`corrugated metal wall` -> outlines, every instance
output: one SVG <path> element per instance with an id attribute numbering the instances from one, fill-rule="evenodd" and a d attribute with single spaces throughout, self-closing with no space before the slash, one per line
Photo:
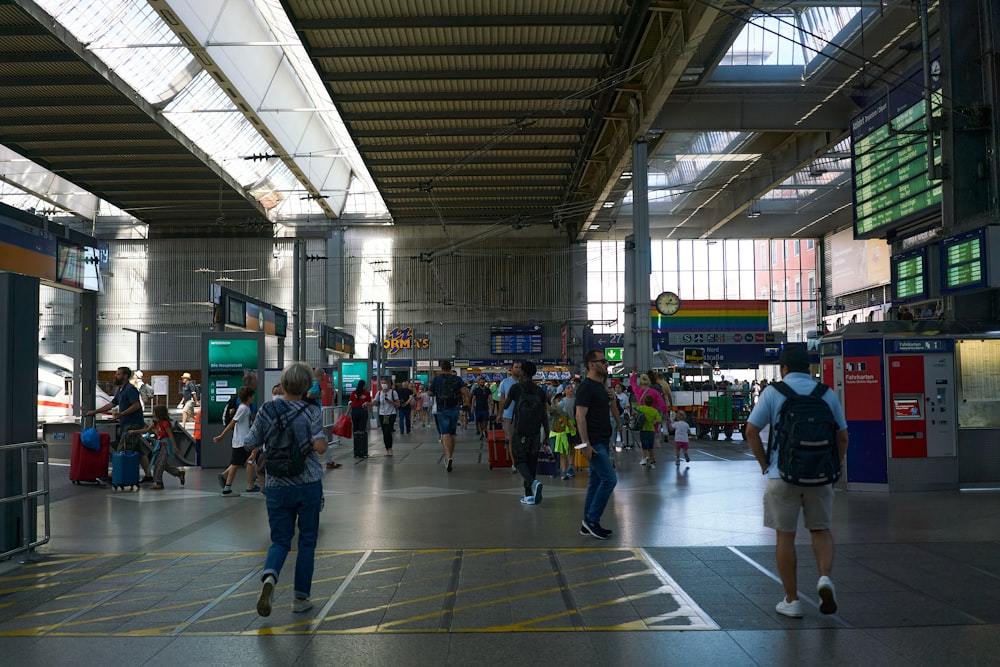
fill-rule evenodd
<path id="1" fill-rule="evenodd" d="M 323 323 L 355 333 L 359 356 L 367 356 L 367 345 L 376 341 L 375 302 L 385 303 L 385 330 L 411 327 L 415 335 L 431 338 L 431 350 L 419 350 L 419 358 L 491 359 L 489 334 L 491 325 L 543 325 L 543 358 L 561 358 L 562 325 L 581 312 L 585 291 L 583 253 L 563 240 L 538 240 L 512 229 L 484 236 L 481 229 L 450 230 L 446 236 L 438 226 L 418 229 L 360 227 L 303 240 L 306 259 L 305 360 L 314 364 L 326 361 L 317 345 L 318 326 Z M 164 239 L 160 240 L 116 240 L 110 242 L 111 274 L 106 276 L 105 292 L 98 300 L 98 368 L 110 369 L 120 365 L 136 366 L 138 334 L 125 328 L 142 331 L 139 365 L 145 369 L 196 369 L 200 362 L 200 335 L 212 326 L 211 286 L 214 282 L 289 311 L 290 319 L 284 354 L 285 362 L 292 360 L 294 315 L 294 239 Z M 73 296 L 55 290 L 42 299 L 56 303 L 60 315 L 42 313 L 42 337 L 58 337 L 79 318 Z M 268 338 L 267 366 L 277 367 L 277 339 Z M 583 322 L 576 322 L 572 332 L 578 339 Z M 414 352 L 402 352 L 397 357 L 413 358 Z"/>

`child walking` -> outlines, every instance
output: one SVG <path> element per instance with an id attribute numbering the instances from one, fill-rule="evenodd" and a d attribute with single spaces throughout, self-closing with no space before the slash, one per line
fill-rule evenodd
<path id="1" fill-rule="evenodd" d="M 689 450 L 689 442 L 690 426 L 686 421 L 686 413 L 682 410 L 678 410 L 675 415 L 675 420 L 671 423 L 670 428 L 675 433 L 676 455 L 676 460 L 675 464 L 679 467 L 681 460 L 681 449 L 684 453 L 684 458 L 687 463 L 690 463 Z"/>
<path id="2" fill-rule="evenodd" d="M 247 493 L 256 493 L 261 491 L 261 487 L 254 484 L 254 476 L 255 464 L 250 462 L 256 460 L 257 449 L 250 452 L 243 448 L 243 444 L 250 430 L 251 411 L 250 406 L 255 392 L 252 388 L 245 386 L 237 390 L 240 403 L 235 414 L 230 422 L 219 435 L 213 438 L 214 442 L 219 443 L 228 432 L 233 431 L 231 457 L 230 464 L 223 473 L 219 474 L 219 481 L 223 488 L 222 495 L 228 495 L 232 494 L 232 484 L 238 471 L 245 466 L 247 474 Z"/>
<path id="3" fill-rule="evenodd" d="M 168 460 L 169 454 L 168 445 L 175 455 L 180 456 L 180 452 L 173 437 L 171 420 L 166 406 L 158 405 L 153 408 L 153 422 L 143 429 L 129 432 L 139 434 L 153 432 L 156 440 L 150 459 L 151 473 L 154 481 L 153 490 L 164 490 L 163 477 L 164 471 L 178 478 L 182 487 L 185 483 L 186 472 L 175 466 L 169 465 Z"/>
<path id="4" fill-rule="evenodd" d="M 656 432 L 662 419 L 660 412 L 654 407 L 655 399 L 651 393 L 644 396 L 643 404 L 635 406 L 636 414 L 642 414 L 644 418 L 639 435 L 643 458 L 639 464 L 645 467 L 648 463 L 649 469 L 655 469 L 655 457 L 654 448 Z"/>

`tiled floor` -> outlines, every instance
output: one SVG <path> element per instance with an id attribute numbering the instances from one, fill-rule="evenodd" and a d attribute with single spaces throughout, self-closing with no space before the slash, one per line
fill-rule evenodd
<path id="1" fill-rule="evenodd" d="M 775 572 L 772 533 L 761 526 L 762 478 L 741 442 L 694 442 L 690 466 L 674 467 L 671 452 L 658 450 L 658 469 L 641 468 L 634 450 L 618 454 L 619 483 L 602 523 L 616 533 L 606 542 L 578 535 L 587 474 L 566 481 L 545 478 L 543 505 L 522 506 L 520 477 L 486 465 L 485 448 L 471 430 L 460 433 L 454 471 L 447 474 L 435 433 L 421 428 L 398 437 L 393 458 L 374 443 L 367 460 L 352 460 L 348 445 L 334 450 L 344 468 L 328 471 L 311 613 L 292 615 L 289 606 L 293 552 L 277 589 L 274 613 L 264 620 L 254 612 L 262 554 L 269 542 L 262 495 L 220 496 L 214 471 L 191 470 L 184 490 L 168 477 L 167 490 L 130 493 L 69 485 L 63 464 L 53 463 L 52 541 L 28 564 L 7 563 L 0 572 L 0 649 L 10 665 L 150 664 L 330 665 L 618 665 L 711 664 L 722 665 L 863 664 L 886 665 L 997 665 L 1000 647 L 1000 492 L 886 494 L 837 493 L 834 532 L 838 547 L 834 573 L 841 613 L 826 617 L 817 612 L 816 571 L 806 533 L 799 536 L 799 575 L 807 615 L 799 621 L 779 617 L 772 609 L 782 593 Z"/>

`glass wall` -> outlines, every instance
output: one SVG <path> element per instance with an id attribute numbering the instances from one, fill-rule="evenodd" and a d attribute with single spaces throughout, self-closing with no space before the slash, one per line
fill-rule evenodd
<path id="1" fill-rule="evenodd" d="M 730 240 L 668 239 L 651 241 L 650 296 L 654 297 L 662 291 L 676 292 L 682 300 L 770 300 L 770 330 L 786 332 L 790 341 L 805 341 L 808 333 L 817 329 L 818 278 L 815 245 L 812 239 L 804 242 L 798 239 Z M 595 333 L 622 333 L 624 300 L 624 241 L 589 241 L 587 247 L 588 319 L 593 320 Z"/>

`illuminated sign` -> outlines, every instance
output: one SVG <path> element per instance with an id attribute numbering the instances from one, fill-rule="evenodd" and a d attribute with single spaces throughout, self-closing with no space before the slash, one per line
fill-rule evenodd
<path id="1" fill-rule="evenodd" d="M 921 92 L 922 87 L 911 82 L 895 89 L 852 121 L 852 153 L 855 238 L 885 237 L 887 233 L 902 226 L 923 221 L 934 222 L 940 219 L 940 205 L 942 197 L 942 181 L 929 178 L 925 105 Z M 939 79 L 934 82 L 931 104 L 933 117 L 941 118 L 942 98 Z M 941 150 L 939 145 L 934 148 L 933 161 L 938 166 L 941 161 Z"/>
<path id="2" fill-rule="evenodd" d="M 927 247 L 922 247 L 892 257 L 891 263 L 892 277 L 892 299 L 894 303 L 904 303 L 929 298 L 929 282 L 928 251 Z"/>
<path id="3" fill-rule="evenodd" d="M 608 361 L 612 363 L 617 363 L 622 361 L 623 357 L 623 352 L 624 348 L 620 347 L 609 347 L 605 349 L 605 356 Z"/>
<path id="4" fill-rule="evenodd" d="M 397 327 L 389 331 L 386 339 L 383 339 L 382 345 L 389 355 L 393 355 L 403 350 L 416 349 L 429 349 L 429 338 L 418 338 L 414 336 L 412 327 L 403 328 Z"/>
<path id="5" fill-rule="evenodd" d="M 998 259 L 992 256 L 1000 253 L 1000 227 L 984 227 L 956 235 L 942 240 L 940 244 L 940 260 L 941 294 L 948 294 L 998 286 L 996 282 L 1000 274 L 993 269 L 993 265 Z"/>
<path id="6" fill-rule="evenodd" d="M 542 328 L 539 324 L 529 326 L 497 326 L 491 327 L 490 336 L 490 352 L 495 355 L 510 354 L 542 354 Z"/>

